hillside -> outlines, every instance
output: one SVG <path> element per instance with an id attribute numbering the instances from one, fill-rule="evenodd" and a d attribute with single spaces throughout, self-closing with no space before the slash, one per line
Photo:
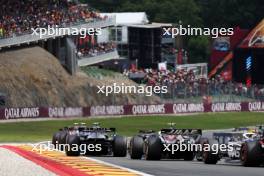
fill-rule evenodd
<path id="1" fill-rule="evenodd" d="M 74 107 L 78 106 L 101 105 L 116 104 L 117 101 L 118 104 L 137 103 L 148 103 L 157 101 L 157 98 L 140 98 L 140 102 L 137 101 L 137 95 L 118 95 L 106 97 L 105 95 L 97 94 L 98 90 L 96 86 L 110 83 L 111 82 L 120 82 L 123 80 L 110 80 L 106 76 L 105 78 L 97 79 L 80 71 L 74 76 L 69 75 L 56 58 L 45 50 L 39 47 L 33 47 L 31 48 L 21 49 L 12 51 L 2 52 L 0 54 L 0 91 L 6 94 L 7 99 L 6 106 L 15 107 L 42 106 L 70 106 Z M 132 81 L 126 80 L 126 84 L 134 84 Z"/>

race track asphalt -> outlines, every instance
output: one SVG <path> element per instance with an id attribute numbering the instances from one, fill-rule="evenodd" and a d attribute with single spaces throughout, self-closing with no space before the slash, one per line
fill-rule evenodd
<path id="1" fill-rule="evenodd" d="M 113 164 L 132 169 L 156 176 L 264 176 L 264 167 L 245 167 L 241 165 L 239 161 L 227 161 L 223 159 L 215 165 L 207 165 L 202 162 L 195 161 L 171 160 L 152 161 L 140 160 L 131 160 L 128 155 L 126 158 L 101 157 L 92 157 L 92 158 Z M 208 137 L 212 136 L 212 131 L 208 131 L 203 134 L 203 136 Z M 228 131 L 230 130 L 223 130 Z M 218 131 L 224 131 L 220 130 Z"/>
<path id="2" fill-rule="evenodd" d="M 93 158 L 124 167 L 132 169 L 143 172 L 149 174 L 159 176 L 263 176 L 264 171 L 264 167 L 244 167 L 238 162 L 227 163 L 223 160 L 216 165 L 207 165 L 201 162 L 196 161 L 192 161 L 168 160 L 155 161 L 137 160 L 132 160 L 129 158 L 123 158 L 101 157 L 93 157 Z"/>

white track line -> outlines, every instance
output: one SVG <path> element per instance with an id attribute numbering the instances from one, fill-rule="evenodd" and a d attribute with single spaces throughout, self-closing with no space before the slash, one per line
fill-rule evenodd
<path id="1" fill-rule="evenodd" d="M 143 176 L 154 176 L 143 172 L 141 172 L 136 170 L 121 166 L 113 164 L 111 164 L 111 163 L 96 159 L 88 157 L 82 156 L 80 157 L 87 160 L 91 160 L 100 164 L 108 165 L 109 166 L 118 168 L 124 170 L 129 171 L 129 172 Z M 35 146 L 33 145 L 40 144 L 49 143 L 52 141 L 43 141 L 41 142 L 33 144 L 35 143 L 26 143 L 26 145 L 30 145 Z M 5 143 L 7 144 L 15 146 L 23 144 L 24 143 Z M 59 150 L 55 150 L 62 153 L 66 153 L 64 152 Z M 1 143 L 0 145 L 1 147 Z"/>
<path id="2" fill-rule="evenodd" d="M 117 165 L 111 163 L 96 159 L 90 157 L 82 156 L 80 157 L 87 160 L 91 160 L 100 164 L 102 164 L 118 168 L 124 170 L 129 171 L 129 172 L 143 176 L 155 176 L 153 175 L 152 175 L 142 172 L 136 170 L 121 166 Z M 45 142 L 40 142 L 43 143 L 47 143 L 51 141 L 43 141 Z M 62 153 L 66 153 L 64 152 L 59 150 L 55 150 Z"/>
<path id="3" fill-rule="evenodd" d="M 102 164 L 114 167 L 121 169 L 137 174 L 144 176 L 154 176 L 143 172 L 137 171 L 136 170 L 121 166 L 113 164 L 100 160 L 88 157 L 81 157 L 87 160 L 91 160 L 96 162 Z"/>

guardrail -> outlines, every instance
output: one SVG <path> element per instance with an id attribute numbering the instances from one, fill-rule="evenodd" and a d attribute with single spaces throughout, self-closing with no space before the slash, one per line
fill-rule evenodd
<path id="1" fill-rule="evenodd" d="M 150 115 L 175 114 L 196 113 L 219 112 L 264 112 L 264 102 L 246 102 L 234 103 L 228 102 L 230 103 L 214 103 L 210 104 L 202 103 L 188 103 L 166 104 L 153 104 L 131 105 L 124 105 L 116 106 L 118 105 L 108 106 L 102 106 L 80 107 L 50 107 L 44 108 L 40 107 L 28 108 L 0 108 L 0 120 L 33 118 L 31 119 L 46 118 L 60 118 L 81 117 L 104 116 L 137 115 Z"/>
<path id="2" fill-rule="evenodd" d="M 0 49 L 5 47 L 18 46 L 22 44 L 29 44 L 33 42 L 37 42 L 43 40 L 45 40 L 44 41 L 48 39 L 53 38 L 64 36 L 63 34 L 55 35 L 44 35 L 41 37 L 38 35 L 33 35 L 30 33 L 28 33 L 26 34 L 13 37 L 0 39 Z M 113 18 L 107 18 L 106 20 L 90 22 L 89 23 L 77 24 L 79 25 L 65 26 L 71 29 L 69 30 L 72 31 L 72 28 L 78 29 L 85 28 L 102 28 L 115 25 L 116 19 L 115 21 L 115 17 L 111 17 Z"/>

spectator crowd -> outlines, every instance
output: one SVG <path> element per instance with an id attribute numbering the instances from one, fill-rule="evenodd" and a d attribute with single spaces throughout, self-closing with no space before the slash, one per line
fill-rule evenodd
<path id="1" fill-rule="evenodd" d="M 116 44 L 112 42 L 107 42 L 109 43 L 102 42 L 104 43 L 91 43 L 85 44 L 85 43 L 81 45 L 77 43 L 76 42 L 77 50 L 77 54 L 79 58 L 84 57 L 92 57 L 107 53 L 112 51 L 116 50 Z"/>
<path id="2" fill-rule="evenodd" d="M 231 95 L 231 94 L 239 96 L 244 96 L 250 98 L 259 99 L 264 100 L 264 85 L 253 85 L 248 87 L 240 83 L 235 83 L 229 80 L 225 80 L 223 76 L 217 75 L 215 78 L 209 79 L 200 75 L 195 74 L 195 71 L 191 70 L 188 71 L 184 70 L 178 70 L 174 72 L 168 70 L 160 71 L 153 69 L 144 69 L 138 70 L 133 69 L 129 70 L 125 70 L 123 74 L 128 77 L 132 79 L 137 78 L 137 74 L 141 84 L 145 84 L 149 86 L 167 86 L 170 94 L 175 97 L 181 98 L 192 97 L 204 96 L 225 95 Z"/>
<path id="3" fill-rule="evenodd" d="M 81 4 L 77 4 L 72 1 L 66 0 L 7 0 L 9 1 L 0 0 L 0 38 L 12 37 L 15 35 L 20 35 L 26 33 L 32 33 L 31 29 L 33 28 L 35 29 L 41 27 L 53 26 L 57 25 L 60 27 L 65 27 L 71 25 L 75 23 L 85 22 L 89 22 L 102 19 L 97 12 L 92 10 L 86 5 Z"/>

